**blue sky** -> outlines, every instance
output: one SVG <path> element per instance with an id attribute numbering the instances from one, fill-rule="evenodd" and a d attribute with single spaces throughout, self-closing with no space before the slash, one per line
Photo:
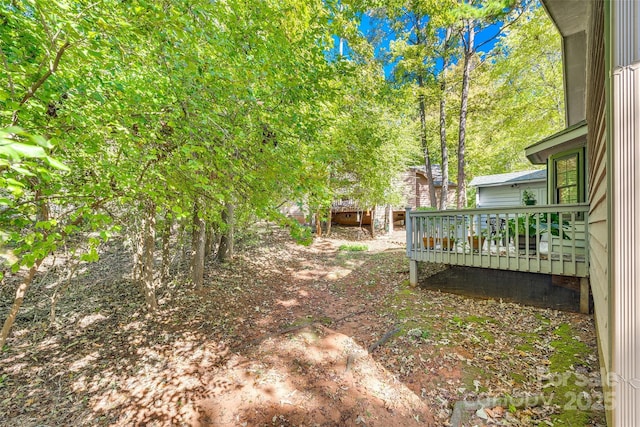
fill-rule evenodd
<path id="1" fill-rule="evenodd" d="M 377 25 L 386 35 L 376 47 L 375 56 L 378 57 L 389 50 L 390 42 L 396 37 L 389 25 L 382 20 L 376 19 L 364 14 L 362 14 L 361 19 L 360 31 L 366 36 L 373 32 Z M 476 35 L 476 45 L 482 45 L 479 52 L 487 52 L 491 50 L 499 39 L 496 35 L 500 29 L 500 24 L 494 24 Z M 388 64 L 384 66 L 387 78 L 392 78 L 392 71 L 395 64 Z M 442 60 L 436 65 L 437 69 L 442 67 Z M 485 44 L 484 44 L 488 39 L 493 39 Z"/>

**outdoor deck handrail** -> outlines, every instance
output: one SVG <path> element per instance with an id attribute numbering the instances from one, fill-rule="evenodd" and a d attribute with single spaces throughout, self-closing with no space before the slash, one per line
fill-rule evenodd
<path id="1" fill-rule="evenodd" d="M 406 209 L 407 256 L 412 259 L 452 264 L 580 276 L 588 276 L 588 247 L 586 243 L 587 235 L 589 204 L 566 204 L 562 205 L 538 205 L 518 207 L 505 207 L 436 211 L 425 211 Z M 517 233 L 518 228 L 525 233 Z M 473 243 L 480 245 L 474 248 Z"/>

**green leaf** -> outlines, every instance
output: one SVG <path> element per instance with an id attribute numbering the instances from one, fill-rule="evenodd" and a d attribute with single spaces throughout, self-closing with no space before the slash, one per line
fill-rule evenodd
<path id="1" fill-rule="evenodd" d="M 47 156 L 45 159 L 48 165 L 56 169 L 66 171 L 70 171 L 70 168 L 64 164 L 54 158 Z"/>
<path id="2" fill-rule="evenodd" d="M 25 168 L 20 165 L 22 164 L 13 164 L 9 167 L 11 167 L 11 169 L 17 172 L 26 176 L 35 176 L 35 174 L 28 169 Z"/>
<path id="3" fill-rule="evenodd" d="M 46 139 L 43 137 L 39 135 L 29 135 L 29 139 L 37 145 L 45 148 L 50 149 L 53 147 L 51 143 Z"/>
<path id="4" fill-rule="evenodd" d="M 18 142 L 14 142 L 9 145 L 10 148 L 24 158 L 42 158 L 47 156 L 43 148 L 39 146 L 30 145 Z"/>

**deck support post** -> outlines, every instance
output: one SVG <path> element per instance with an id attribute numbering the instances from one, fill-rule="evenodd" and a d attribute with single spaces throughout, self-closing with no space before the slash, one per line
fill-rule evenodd
<path id="1" fill-rule="evenodd" d="M 407 206 L 405 209 L 405 218 L 406 240 L 406 249 L 407 257 L 411 258 L 412 254 L 413 247 L 412 236 L 413 231 L 412 230 L 412 224 L 410 216 L 411 207 Z"/>
<path id="2" fill-rule="evenodd" d="M 409 274 L 410 278 L 409 278 L 411 287 L 415 287 L 418 283 L 418 268 L 417 261 L 412 259 L 409 262 Z"/>
<path id="3" fill-rule="evenodd" d="M 590 294 L 589 279 L 584 277 L 580 278 L 580 313 L 589 314 L 589 300 Z"/>

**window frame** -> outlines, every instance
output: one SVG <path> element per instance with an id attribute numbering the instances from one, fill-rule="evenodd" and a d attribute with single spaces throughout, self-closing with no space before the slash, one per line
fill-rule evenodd
<path id="1" fill-rule="evenodd" d="M 559 189 L 558 184 L 557 165 L 559 161 L 566 160 L 572 157 L 576 157 L 577 177 L 577 202 L 578 204 L 586 202 L 585 179 L 586 173 L 585 166 L 585 150 L 582 146 L 581 148 L 574 149 L 562 152 L 552 156 L 549 159 L 548 170 L 550 178 L 548 192 L 551 196 L 551 203 L 555 204 L 559 204 Z M 574 186 L 565 186 L 561 188 L 569 188 Z M 571 204 L 569 203 L 561 203 L 564 204 Z"/>

